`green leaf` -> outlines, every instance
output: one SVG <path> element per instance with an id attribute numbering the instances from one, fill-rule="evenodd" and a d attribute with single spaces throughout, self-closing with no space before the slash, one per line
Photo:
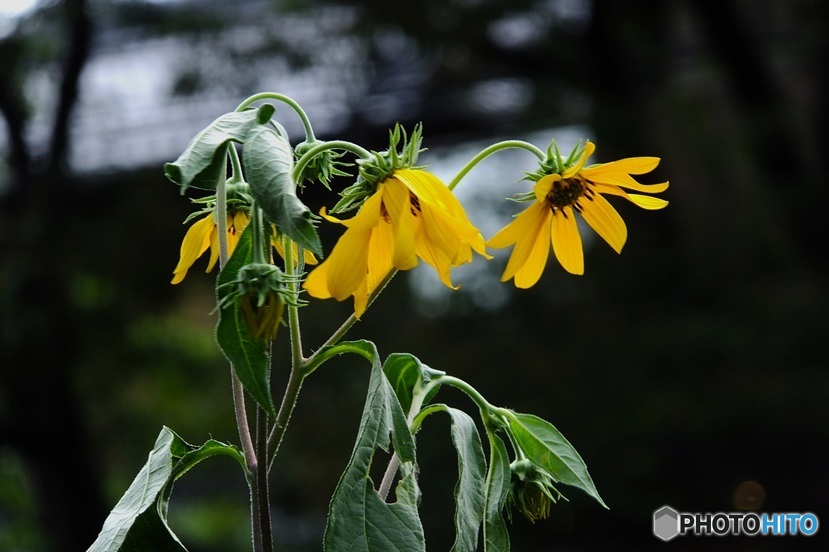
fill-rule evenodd
<path id="1" fill-rule="evenodd" d="M 256 338 L 250 334 L 242 316 L 237 300 L 223 301 L 232 291 L 240 269 L 252 261 L 252 230 L 254 225 L 250 224 L 241 235 L 232 255 L 217 278 L 217 292 L 218 304 L 224 305 L 220 309 L 216 332 L 216 339 L 222 351 L 231 364 L 244 387 L 261 407 L 270 415 L 275 417 L 276 413 L 270 390 L 270 372 L 268 348 L 267 342 Z"/>
<path id="2" fill-rule="evenodd" d="M 102 530 L 87 552 L 145 552 L 149 550 L 156 552 L 187 552 L 185 548 L 167 524 L 167 509 L 174 481 L 203 459 L 218 454 L 229 455 L 245 466 L 244 460 L 237 448 L 211 439 L 201 447 L 195 447 L 185 442 L 169 428 L 164 427 L 160 433 L 146 463 L 105 521 Z"/>
<path id="3" fill-rule="evenodd" d="M 509 552 L 510 544 L 507 526 L 502 511 L 509 493 L 511 473 L 508 453 L 504 442 L 492 432 L 488 432 L 490 444 L 490 460 L 486 483 L 483 535 L 484 545 L 484 552 Z"/>
<path id="4" fill-rule="evenodd" d="M 269 126 L 258 126 L 251 129 L 244 145 L 243 166 L 252 196 L 268 217 L 276 224 L 280 231 L 287 235 L 300 246 L 311 251 L 319 257 L 323 256 L 321 244 L 313 220 L 313 216 L 309 208 L 297 198 L 293 174 L 294 154 L 286 136 Z"/>
<path id="5" fill-rule="evenodd" d="M 550 423 L 534 415 L 514 413 L 509 419 L 510 428 L 518 446 L 522 449 L 530 461 L 548 472 L 556 481 L 579 488 L 599 502 L 602 506 L 607 507 L 598 492 L 588 472 L 586 464 L 576 450 L 558 430 Z"/>
<path id="6" fill-rule="evenodd" d="M 448 407 L 444 410 L 452 417 L 451 436 L 458 455 L 458 481 L 455 487 L 456 510 L 455 515 L 456 539 L 451 550 L 453 552 L 472 552 L 477 549 L 478 535 L 485 508 L 485 495 L 486 461 L 477 428 L 473 419 L 463 411 Z"/>
<path id="7" fill-rule="evenodd" d="M 383 367 L 384 372 L 391 383 L 404 412 L 408 412 L 416 389 L 430 381 L 434 377 L 446 374 L 444 372 L 435 370 L 423 364 L 413 355 L 406 353 L 392 353 L 386 360 Z M 424 400 L 424 404 L 428 404 L 430 398 L 439 390 L 436 386 Z"/>
<path id="8" fill-rule="evenodd" d="M 416 480 L 415 447 L 405 416 L 392 388 L 381 367 L 376 349 L 369 341 L 362 344 L 370 344 L 373 354 L 369 388 L 357 438 L 349 463 L 338 484 L 330 505 L 323 549 L 330 552 L 412 552 L 425 551 L 425 538 L 417 510 L 419 491 Z M 401 479 L 395 491 L 397 502 L 387 504 L 378 494 L 368 472 L 377 447 L 387 451 L 391 441 L 401 462 Z"/>
<path id="9" fill-rule="evenodd" d="M 252 128 L 259 127 L 271 117 L 274 107 L 266 104 L 258 109 L 228 113 L 219 117 L 192 139 L 185 150 L 175 162 L 166 164 L 164 168 L 166 176 L 181 187 L 182 192 L 191 187 L 208 190 L 214 190 L 220 178 L 226 177 L 226 155 L 231 142 L 243 143 Z"/>

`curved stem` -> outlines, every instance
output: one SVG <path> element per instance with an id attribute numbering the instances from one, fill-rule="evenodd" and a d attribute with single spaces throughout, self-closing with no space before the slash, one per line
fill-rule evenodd
<path id="1" fill-rule="evenodd" d="M 296 182 L 308 163 L 317 155 L 325 151 L 333 149 L 341 149 L 349 151 L 357 155 L 362 158 L 368 159 L 373 156 L 369 151 L 356 144 L 346 141 L 331 141 L 329 142 L 322 142 L 314 146 L 306 152 L 298 159 L 293 171 L 293 178 Z"/>
<path id="2" fill-rule="evenodd" d="M 306 136 L 306 141 L 311 142 L 315 141 L 315 136 L 310 121 L 302 107 L 295 101 L 289 97 L 282 94 L 267 92 L 259 93 L 249 97 L 238 106 L 235 111 L 241 111 L 253 103 L 265 99 L 272 99 L 283 102 L 293 108 L 302 121 Z"/>
<path id="3" fill-rule="evenodd" d="M 238 182 L 243 181 L 243 173 L 238 153 L 232 141 L 229 145 L 228 150 L 230 156 L 232 169 L 232 177 L 233 181 Z"/>
<path id="4" fill-rule="evenodd" d="M 524 149 L 534 154 L 541 160 L 545 159 L 545 153 L 534 145 L 525 141 L 515 140 L 509 140 L 494 144 L 484 149 L 469 161 L 458 173 L 448 185 L 449 190 L 453 190 L 464 176 L 479 163 L 489 156 L 499 151 L 512 148 Z"/>

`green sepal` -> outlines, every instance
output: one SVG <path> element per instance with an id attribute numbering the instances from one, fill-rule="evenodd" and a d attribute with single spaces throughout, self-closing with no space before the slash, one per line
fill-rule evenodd
<path id="1" fill-rule="evenodd" d="M 408 412 L 411 406 L 413 397 L 416 391 L 435 377 L 445 375 L 445 372 L 433 369 L 421 363 L 419 359 L 413 355 L 406 353 L 394 353 L 389 355 L 384 364 L 383 369 L 392 386 L 404 412 Z M 424 399 L 423 404 L 427 404 L 437 391 L 439 387 L 434 387 Z"/>
<path id="2" fill-rule="evenodd" d="M 529 414 L 513 413 L 509 417 L 509 427 L 517 445 L 532 463 L 549 473 L 555 481 L 578 488 L 585 492 L 606 508 L 608 507 L 600 496 L 588 472 L 587 467 L 580 455 L 564 436 L 550 423 L 536 416 Z"/>
<path id="3" fill-rule="evenodd" d="M 158 437 L 146 463 L 105 521 L 102 530 L 87 552 L 145 552 L 149 550 L 156 552 L 182 552 L 187 550 L 167 524 L 167 509 L 174 482 L 195 465 L 206 458 L 216 455 L 227 455 L 233 457 L 245 468 L 244 458 L 237 448 L 211 439 L 199 448 L 185 442 L 169 428 L 164 427 Z"/>
<path id="4" fill-rule="evenodd" d="M 275 223 L 279 231 L 285 234 L 300 246 L 311 251 L 321 259 L 323 255 L 321 243 L 314 225 L 314 217 L 310 210 L 296 195 L 296 185 L 293 179 L 294 154 L 287 137 L 284 132 L 270 126 L 257 126 L 250 131 L 244 146 L 243 167 L 251 195 L 270 220 Z"/>
<path id="5" fill-rule="evenodd" d="M 419 491 L 416 478 L 415 445 L 402 408 L 390 383 L 383 372 L 375 346 L 364 340 L 356 351 L 362 354 L 366 346 L 370 347 L 372 367 L 367 396 L 355 445 L 350 459 L 331 500 L 324 540 L 324 550 L 331 552 L 349 551 L 358 552 L 425 551 L 425 538 L 417 510 Z M 388 451 L 391 442 L 401 462 L 401 479 L 395 490 L 396 502 L 387 504 L 378 494 L 369 473 L 374 455 L 378 448 Z"/>
<path id="6" fill-rule="evenodd" d="M 275 417 L 276 413 L 270 390 L 270 369 L 268 345 L 267 340 L 257 339 L 251 335 L 243 316 L 238 299 L 225 299 L 234 292 L 234 284 L 237 280 L 241 269 L 252 262 L 252 233 L 254 225 L 249 224 L 240 237 L 231 257 L 218 275 L 216 285 L 217 305 L 221 305 L 216 331 L 216 339 L 220 348 L 233 367 L 243 386 L 258 404 L 271 416 Z"/>
<path id="7" fill-rule="evenodd" d="M 177 160 L 164 166 L 165 175 L 173 182 L 180 186 L 182 194 L 189 187 L 214 191 L 220 178 L 225 178 L 227 151 L 232 142 L 243 143 L 251 130 L 267 123 L 274 111 L 273 106 L 266 104 L 257 109 L 228 113 L 219 117 L 193 138 Z"/>
<path id="8" fill-rule="evenodd" d="M 503 509 L 509 495 L 511 474 L 509 456 L 504 442 L 493 431 L 488 431 L 490 446 L 490 460 L 486 483 L 483 529 L 484 552 L 510 552 L 510 543 L 508 529 L 503 513 Z"/>

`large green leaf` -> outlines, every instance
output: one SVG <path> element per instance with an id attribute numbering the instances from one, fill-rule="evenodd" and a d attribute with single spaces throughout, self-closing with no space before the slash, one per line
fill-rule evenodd
<path id="1" fill-rule="evenodd" d="M 221 305 L 216 332 L 217 341 L 226 358 L 231 362 L 240 381 L 256 402 L 272 416 L 276 415 L 270 389 L 270 372 L 268 346 L 266 340 L 256 338 L 250 334 L 242 316 L 237 300 L 224 301 L 228 294 L 235 290 L 233 282 L 237 279 L 239 270 L 252 261 L 252 238 L 253 224 L 246 227 L 239 240 L 232 255 L 217 278 L 217 298 Z"/>
<path id="2" fill-rule="evenodd" d="M 417 388 L 427 383 L 436 376 L 445 375 L 445 372 L 435 370 L 421 363 L 417 357 L 407 353 L 394 353 L 389 355 L 384 364 L 383 369 L 393 388 L 404 411 L 408 412 L 411 406 L 413 396 Z M 424 404 L 438 391 L 437 386 L 425 397 Z"/>
<path id="3" fill-rule="evenodd" d="M 324 549 L 329 552 L 412 552 L 425 551 L 425 540 L 417 509 L 419 491 L 416 479 L 415 451 L 414 440 L 408 428 L 406 418 L 393 390 L 380 365 L 376 349 L 372 344 L 373 356 L 369 388 L 357 438 L 349 463 L 338 484 L 330 505 L 324 540 Z M 376 449 L 388 450 L 390 441 L 401 462 L 401 479 L 395 491 L 397 502 L 387 504 L 377 492 L 369 472 Z"/>
<path id="4" fill-rule="evenodd" d="M 243 166 L 252 196 L 268 217 L 276 224 L 280 231 L 287 235 L 300 246 L 311 251 L 322 258 L 322 247 L 313 220 L 313 216 L 310 210 L 296 195 L 296 185 L 293 179 L 294 154 L 286 135 L 270 126 L 259 126 L 251 129 L 245 142 L 243 154 Z"/>
<path id="5" fill-rule="evenodd" d="M 483 532 L 484 552 L 509 552 L 510 544 L 508 530 L 502 511 L 509 493 L 511 473 L 508 453 L 504 442 L 492 432 L 488 432 L 490 444 L 490 455 L 489 470 L 487 474 Z"/>
<path id="6" fill-rule="evenodd" d="M 588 472 L 587 467 L 580 455 L 564 436 L 550 423 L 536 416 L 529 414 L 514 413 L 509 420 L 510 428 L 519 446 L 533 463 L 545 470 L 557 481 L 581 489 L 607 508 L 599 494 Z"/>
<path id="7" fill-rule="evenodd" d="M 259 108 L 240 112 L 227 113 L 219 117 L 192 139 L 185 150 L 175 162 L 165 164 L 164 170 L 167 177 L 182 188 L 182 192 L 189 187 L 210 190 L 214 190 L 220 178 L 225 178 L 227 151 L 232 142 L 243 143 L 251 129 L 260 126 L 269 120 L 274 111 L 273 105 L 265 104 Z"/>
<path id="8" fill-rule="evenodd" d="M 146 463 L 105 521 L 102 530 L 87 552 L 181 552 L 187 550 L 167 525 L 167 508 L 174 481 L 203 459 L 219 454 L 232 456 L 244 466 L 244 460 L 237 448 L 211 439 L 199 448 L 185 442 L 169 428 L 164 427 L 160 433 Z"/>
<path id="9" fill-rule="evenodd" d="M 485 493 L 486 463 L 482 446 L 476 425 L 473 419 L 463 411 L 447 407 L 445 411 L 450 415 L 452 420 L 451 435 L 458 457 L 458 480 L 455 488 L 456 510 L 455 516 L 456 538 L 451 552 L 472 552 L 477 549 L 478 535 L 485 509 Z"/>

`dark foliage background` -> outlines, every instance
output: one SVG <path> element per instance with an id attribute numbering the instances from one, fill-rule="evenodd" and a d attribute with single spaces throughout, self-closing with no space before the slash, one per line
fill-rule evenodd
<path id="1" fill-rule="evenodd" d="M 268 89 L 288 93 L 305 106 L 323 138 L 341 137 L 381 150 L 391 124 L 424 122 L 427 146 L 438 151 L 555 128 L 578 128 L 599 145 L 599 161 L 639 155 L 659 155 L 664 161 L 647 182 L 671 179 L 668 209 L 653 213 L 620 206 L 631 236 L 621 257 L 601 245 L 587 251 L 587 274 L 575 279 L 551 262 L 539 284 L 528 292 L 508 291 L 501 302 L 483 304 L 464 290 L 431 304 L 410 274 L 400 275 L 352 334 L 378 342 L 381 352 L 407 351 L 476 385 L 490 401 L 550 419 L 579 449 L 610 509 L 606 512 L 576 491 L 535 526 L 516 518 L 512 530 L 514 550 L 647 549 L 666 546 L 651 535 L 651 513 L 665 503 L 683 511 L 813 512 L 829 520 L 826 441 L 829 436 L 829 358 L 824 337 L 827 308 L 826 179 L 821 159 L 827 146 L 827 4 L 817 1 L 461 0 L 423 2 L 247 0 L 240 2 L 65 0 L 44 3 L 0 25 L 0 111 L 3 115 L 0 174 L 0 549 L 14 551 L 78 551 L 90 545 L 108 512 L 140 468 L 162 424 L 196 444 L 212 437 L 236 442 L 227 367 L 212 341 L 212 275 L 202 274 L 203 260 L 179 287 L 168 284 L 191 206 L 162 175 L 161 163 L 175 159 L 195 132 L 250 94 Z M 359 362 L 333 362 L 307 383 L 271 481 L 279 550 L 319 550 L 327 502 L 351 450 L 368 374 Z M 205 464 L 176 485 L 170 523 L 193 551 L 246 550 L 249 530 L 243 477 L 228 459 Z M 418 439 L 424 497 L 421 509 L 431 551 L 450 548 L 454 457 L 444 420 L 430 420 Z M 677 539 L 674 549 L 819 549 L 825 530 L 812 538 Z M 350 304 L 315 303 L 304 321 L 305 343 L 319 344 L 349 312 Z M 468 277 L 496 280 L 505 258 Z M 302 197 L 316 209 L 330 199 L 311 188 Z M 482 183 L 495 174 L 485 162 L 469 179 Z M 337 229 L 323 227 L 323 240 L 333 245 Z M 275 385 L 287 378 L 287 368 L 275 366 Z"/>

